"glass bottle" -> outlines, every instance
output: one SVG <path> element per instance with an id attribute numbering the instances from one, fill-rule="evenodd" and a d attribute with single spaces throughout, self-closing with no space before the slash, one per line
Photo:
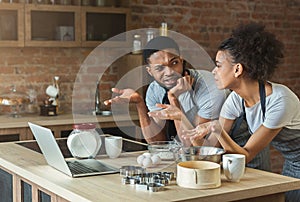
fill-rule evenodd
<path id="1" fill-rule="evenodd" d="M 99 93 L 100 84 L 98 80 L 96 87 L 95 98 L 95 114 L 97 115 L 101 114 L 101 107 L 100 92 Z"/>
<path id="2" fill-rule="evenodd" d="M 167 23 L 166 22 L 162 22 L 161 24 L 160 31 L 160 36 L 167 36 L 168 35 L 167 31 L 168 33 Z"/>

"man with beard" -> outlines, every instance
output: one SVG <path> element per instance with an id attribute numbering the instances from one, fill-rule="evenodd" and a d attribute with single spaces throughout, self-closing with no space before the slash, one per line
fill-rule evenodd
<path id="1" fill-rule="evenodd" d="M 131 89 L 121 89 L 113 88 L 112 91 L 119 95 L 112 99 L 105 101 L 105 104 L 135 103 L 138 112 L 140 123 L 145 140 L 149 143 L 155 141 L 167 141 L 176 138 L 181 141 L 184 141 L 180 136 L 182 129 L 191 129 L 199 124 L 213 120 L 218 119 L 220 110 L 226 98 L 227 94 L 225 90 L 218 90 L 214 82 L 214 78 L 211 72 L 186 68 L 186 62 L 180 55 L 180 51 L 177 43 L 171 38 L 163 36 L 159 36 L 148 42 L 143 51 L 143 58 L 146 65 L 147 71 L 154 80 L 147 89 L 145 101 L 139 93 Z M 163 113 L 169 110 L 160 110 L 167 106 L 177 106 L 186 116 L 181 120 L 166 120 L 171 119 L 170 115 Z M 159 118 L 149 116 L 149 112 L 156 114 Z M 184 142 L 185 145 L 190 145 L 192 142 Z"/>

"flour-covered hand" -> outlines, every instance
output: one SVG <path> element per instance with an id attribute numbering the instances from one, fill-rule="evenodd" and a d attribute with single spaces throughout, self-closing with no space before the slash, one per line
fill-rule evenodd
<path id="1" fill-rule="evenodd" d="M 105 106 L 106 105 L 109 105 L 113 103 L 117 104 L 132 103 L 137 103 L 142 101 L 142 97 L 135 91 L 132 89 L 122 89 L 112 88 L 112 92 L 118 95 L 109 100 L 104 101 Z"/>
<path id="2" fill-rule="evenodd" d="M 157 104 L 155 105 L 163 109 L 161 110 L 160 110 L 149 112 L 148 113 L 149 116 L 155 118 L 167 120 L 180 120 L 181 118 L 182 113 L 180 109 L 175 106 L 166 104 Z"/>

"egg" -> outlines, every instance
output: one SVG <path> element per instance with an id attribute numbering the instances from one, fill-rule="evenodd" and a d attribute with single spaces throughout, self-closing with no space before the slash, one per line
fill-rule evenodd
<path id="1" fill-rule="evenodd" d="M 151 157 L 151 153 L 147 152 L 143 153 L 143 155 L 147 157 Z"/>
<path id="2" fill-rule="evenodd" d="M 146 158 L 147 157 L 143 155 L 139 155 L 137 158 L 137 162 L 139 165 L 143 165 L 143 161 L 145 157 Z"/>
<path id="3" fill-rule="evenodd" d="M 153 164 L 156 165 L 160 164 L 161 160 L 161 158 L 157 155 L 153 155 L 151 158 Z"/>
<path id="4" fill-rule="evenodd" d="M 147 157 L 143 159 L 143 167 L 147 167 L 145 168 L 150 167 L 154 164 L 153 163 L 151 159 L 151 157 Z"/>

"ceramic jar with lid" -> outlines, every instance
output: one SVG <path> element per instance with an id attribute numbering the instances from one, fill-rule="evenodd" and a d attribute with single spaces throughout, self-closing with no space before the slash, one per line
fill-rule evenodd
<path id="1" fill-rule="evenodd" d="M 98 132 L 96 130 L 96 125 L 91 123 L 85 123 L 83 124 L 76 124 L 73 126 L 73 130 L 68 137 L 67 142 L 67 144 L 68 148 L 73 156 L 73 157 L 78 158 L 95 158 L 99 151 L 101 147 L 102 142 Z"/>

